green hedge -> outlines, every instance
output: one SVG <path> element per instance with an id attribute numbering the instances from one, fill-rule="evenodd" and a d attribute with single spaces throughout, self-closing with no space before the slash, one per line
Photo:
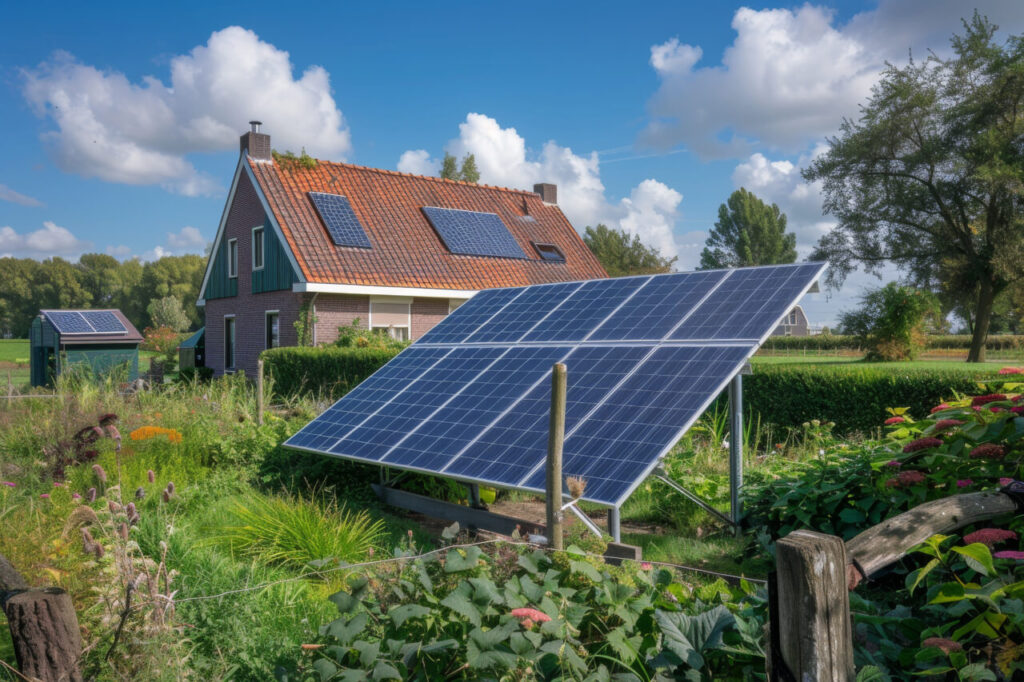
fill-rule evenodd
<path id="1" fill-rule="evenodd" d="M 276 396 L 286 397 L 302 394 L 311 394 L 333 399 L 341 396 L 396 356 L 401 349 L 327 347 L 323 348 L 299 347 L 283 347 L 266 351 L 262 354 L 266 375 L 273 379 L 273 389 Z"/>
<path id="2" fill-rule="evenodd" d="M 778 351 L 799 350 L 827 351 L 838 350 L 860 350 L 855 336 L 836 334 L 826 334 L 811 336 L 780 336 L 770 337 L 761 348 Z M 971 335 L 931 335 L 927 337 L 926 349 L 949 349 L 968 350 L 971 343 Z M 987 350 L 1011 350 L 1024 348 L 1024 335 L 999 334 L 987 337 L 986 346 Z"/>
<path id="3" fill-rule="evenodd" d="M 793 427 L 814 419 L 835 422 L 837 433 L 845 434 L 857 431 L 867 433 L 879 427 L 887 416 L 886 407 L 909 407 L 914 417 L 926 416 L 932 407 L 953 396 L 954 391 L 962 393 L 977 392 L 977 381 L 999 377 L 995 371 L 973 375 L 962 372 L 924 369 L 888 369 L 788 365 L 784 366 L 755 366 L 753 375 L 744 377 L 744 405 L 748 418 L 758 415 L 762 421 L 785 427 Z"/>

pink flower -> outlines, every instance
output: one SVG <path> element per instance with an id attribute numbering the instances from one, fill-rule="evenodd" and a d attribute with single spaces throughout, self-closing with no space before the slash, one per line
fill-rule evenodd
<path id="1" fill-rule="evenodd" d="M 962 479 L 958 480 L 956 484 L 958 488 L 962 488 L 971 486 L 974 482 L 970 479 Z"/>
<path id="2" fill-rule="evenodd" d="M 1017 405 L 1019 406 L 1010 407 L 1009 411 L 1014 414 L 1021 415 L 1019 414 L 1024 414 L 1024 406 Z"/>
<path id="3" fill-rule="evenodd" d="M 16 487 L 16 483 L 8 481 L 2 481 L 4 482 L 0 482 L 0 485 L 3 485 L 9 487 Z"/>
<path id="4" fill-rule="evenodd" d="M 890 479 L 886 482 L 886 486 L 891 487 L 908 487 L 919 484 L 924 483 L 926 477 L 921 471 L 909 470 L 907 471 L 902 471 L 894 478 Z"/>
<path id="5" fill-rule="evenodd" d="M 998 482 L 1002 486 L 1006 486 L 1010 484 L 1014 481 L 1014 479 L 1009 477 L 1000 477 Z"/>
<path id="6" fill-rule="evenodd" d="M 63 483 L 54 481 L 53 485 L 56 489 L 57 488 L 63 487 L 65 485 Z"/>
<path id="7" fill-rule="evenodd" d="M 995 413 L 1003 412 L 1007 410 L 1004 407 L 994 406 L 989 408 L 990 412 Z"/>
<path id="8" fill-rule="evenodd" d="M 546 622 L 552 620 L 549 616 L 543 612 L 532 608 L 518 608 L 510 610 L 511 615 L 516 618 L 525 619 L 536 622 Z"/>
<path id="9" fill-rule="evenodd" d="M 933 437 L 927 437 L 923 438 L 917 439 L 906 444 L 903 449 L 903 453 L 909 453 L 941 446 L 943 442 L 941 439 Z"/>
<path id="10" fill-rule="evenodd" d="M 948 655 L 952 652 L 962 651 L 962 645 L 955 641 L 950 639 L 935 637 L 926 638 L 922 643 L 922 647 L 927 648 L 938 648 Z"/>
<path id="11" fill-rule="evenodd" d="M 1024 560 L 1024 551 L 1005 550 L 1003 551 L 995 552 L 992 557 L 1003 559 Z"/>
<path id="12" fill-rule="evenodd" d="M 1024 373 L 1024 368 L 1008 366 L 1001 368 L 998 372 L 999 375 L 1007 375 L 1020 374 Z"/>
<path id="13" fill-rule="evenodd" d="M 934 414 L 934 413 L 951 408 L 950 404 L 944 403 L 939 404 L 941 405 L 936 406 L 930 410 L 930 413 Z"/>
<path id="14" fill-rule="evenodd" d="M 649 562 L 644 562 L 640 564 L 640 568 L 643 570 L 648 571 L 652 569 L 652 564 Z"/>
<path id="15" fill-rule="evenodd" d="M 963 540 L 965 544 L 981 543 L 991 548 L 994 545 L 1004 541 L 1015 540 L 1019 537 L 1014 531 L 1004 529 L 990 528 L 986 528 L 975 531 L 964 536 Z"/>
<path id="16" fill-rule="evenodd" d="M 897 468 L 901 467 L 903 463 L 897 460 L 891 460 L 885 464 L 886 467 Z"/>
<path id="17" fill-rule="evenodd" d="M 81 499 L 82 496 L 78 493 L 76 492 L 72 494 L 72 499 Z"/>
<path id="18" fill-rule="evenodd" d="M 40 495 L 40 498 L 45 499 L 49 499 L 50 497 L 51 496 L 47 493 L 44 493 Z"/>
<path id="19" fill-rule="evenodd" d="M 154 471 L 150 469 L 150 470 L 147 471 L 147 478 L 150 483 L 154 483 L 155 481 L 155 475 Z"/>
<path id="20" fill-rule="evenodd" d="M 974 397 L 971 402 L 972 406 L 981 406 L 993 402 L 1005 401 L 1008 397 L 1004 394 L 1000 394 L 996 393 L 994 394 L 990 394 Z"/>
<path id="21" fill-rule="evenodd" d="M 993 443 L 986 443 L 976 447 L 969 452 L 969 457 L 975 459 L 1002 459 L 1006 454 L 1006 449 L 1001 445 Z"/>
<path id="22" fill-rule="evenodd" d="M 905 422 L 905 419 L 901 416 L 894 416 L 885 420 L 884 423 L 885 426 L 899 424 Z"/>

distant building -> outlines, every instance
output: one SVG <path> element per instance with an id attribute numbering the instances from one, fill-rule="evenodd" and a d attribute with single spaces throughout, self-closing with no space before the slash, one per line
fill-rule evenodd
<path id="1" fill-rule="evenodd" d="M 556 204 L 556 185 L 539 184 L 530 192 L 324 161 L 273 158 L 269 137 L 254 125 L 241 139 L 241 154 L 208 263 L 198 302 L 205 310 L 205 365 L 219 375 L 241 370 L 251 375 L 263 349 L 298 343 L 296 321 L 305 315 L 314 344 L 334 342 L 340 326 L 352 323 L 402 339 L 415 340 L 481 289 L 600 278 L 608 275 Z"/>
<path id="2" fill-rule="evenodd" d="M 121 370 L 125 381 L 133 381 L 138 378 L 138 348 L 143 339 L 137 330 L 118 309 L 101 310 L 42 310 L 32 322 L 30 329 L 30 351 L 31 385 L 36 386 L 52 385 L 57 376 L 78 366 L 98 375 Z"/>
<path id="3" fill-rule="evenodd" d="M 801 306 L 797 304 L 789 313 L 771 335 L 773 336 L 808 336 L 820 333 L 820 328 L 812 328 L 809 324 L 807 316 Z"/>

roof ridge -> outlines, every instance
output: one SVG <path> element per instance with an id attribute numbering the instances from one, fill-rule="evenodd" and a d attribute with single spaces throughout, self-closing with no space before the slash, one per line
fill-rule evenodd
<path id="1" fill-rule="evenodd" d="M 521 194 L 538 196 L 534 191 L 481 183 L 472 183 L 467 181 L 450 179 L 413 173 L 408 173 L 395 170 L 384 169 L 356 164 L 319 159 L 315 159 L 318 165 L 323 164 L 329 166 L 338 166 L 361 171 L 365 171 L 388 175 L 428 180 L 436 182 L 468 186 Z M 274 160 L 274 165 L 281 170 L 294 170 Z"/>

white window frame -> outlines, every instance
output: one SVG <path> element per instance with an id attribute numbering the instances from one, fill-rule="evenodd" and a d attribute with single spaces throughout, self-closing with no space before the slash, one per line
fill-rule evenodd
<path id="1" fill-rule="evenodd" d="M 371 295 L 368 308 L 368 328 L 371 333 L 376 329 L 390 330 L 391 328 L 399 329 L 403 328 L 406 329 L 406 336 L 404 340 L 411 340 L 412 318 L 412 307 L 413 299 L 409 297 L 381 296 L 375 296 Z M 406 325 L 379 325 L 375 327 L 373 323 L 373 303 L 404 304 L 408 306 L 408 316 Z"/>
<path id="2" fill-rule="evenodd" d="M 237 333 L 238 335 L 236 316 L 235 314 L 228 314 L 224 316 L 223 338 L 224 337 L 224 367 L 225 373 L 235 371 L 237 367 Z M 229 367 L 227 362 L 228 336 L 227 332 L 228 324 L 229 319 L 233 327 L 233 333 L 230 340 L 231 346 L 231 364 Z"/>
<path id="3" fill-rule="evenodd" d="M 264 270 L 266 255 L 266 241 L 265 237 L 266 233 L 264 226 L 260 225 L 252 228 L 251 233 L 251 241 L 252 271 Z M 256 251 L 256 243 L 257 245 L 256 234 L 259 230 L 260 254 L 260 262 L 257 266 Z"/>
<path id="4" fill-rule="evenodd" d="M 268 323 L 270 315 L 277 315 L 278 319 L 278 344 L 276 347 L 280 347 L 280 310 L 266 310 L 264 313 L 264 337 L 265 349 L 269 349 L 276 346 L 268 345 L 269 327 Z"/>
<path id="5" fill-rule="evenodd" d="M 227 248 L 228 272 L 228 279 L 236 279 L 238 275 L 238 257 L 237 238 L 228 239 Z"/>

